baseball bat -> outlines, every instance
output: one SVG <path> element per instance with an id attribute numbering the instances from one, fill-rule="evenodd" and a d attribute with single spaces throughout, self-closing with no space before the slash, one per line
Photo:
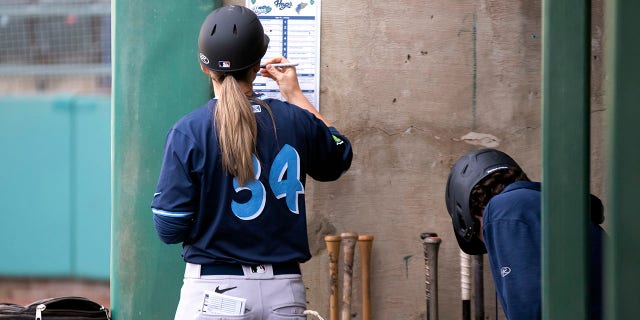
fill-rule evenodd
<path id="1" fill-rule="evenodd" d="M 437 274 L 438 251 L 441 240 L 436 233 L 422 233 L 420 237 L 423 241 L 425 260 L 425 276 L 426 298 L 426 309 L 427 320 L 438 320 L 438 272 Z"/>
<path id="2" fill-rule="evenodd" d="M 340 235 L 326 235 L 324 238 L 329 256 L 329 265 L 330 287 L 330 296 L 329 300 L 330 310 L 330 320 L 339 320 L 339 291 L 338 293 L 339 270 L 338 272 L 340 249 L 341 239 Z"/>
<path id="3" fill-rule="evenodd" d="M 350 320 L 351 316 L 351 300 L 353 271 L 354 255 L 354 250 L 359 234 L 352 232 L 341 233 L 343 253 L 344 254 L 343 273 L 342 301 L 341 314 L 341 320 Z"/>
<path id="4" fill-rule="evenodd" d="M 483 255 L 474 255 L 473 258 L 474 289 L 475 297 L 475 301 L 474 305 L 475 309 L 475 320 L 483 320 L 485 315 L 484 304 L 484 297 L 483 274 Z"/>
<path id="5" fill-rule="evenodd" d="M 360 257 L 362 289 L 362 320 L 371 320 L 370 293 L 370 262 L 371 258 L 372 242 L 374 238 L 372 235 L 358 235 L 358 244 Z"/>
<path id="6" fill-rule="evenodd" d="M 471 256 L 466 254 L 460 249 L 460 271 L 461 289 L 462 311 L 462 320 L 470 320 L 471 318 Z"/>

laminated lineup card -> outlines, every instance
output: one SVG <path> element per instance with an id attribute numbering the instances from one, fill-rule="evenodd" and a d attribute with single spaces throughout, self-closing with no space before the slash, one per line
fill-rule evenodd
<path id="1" fill-rule="evenodd" d="M 277 56 L 283 56 L 293 63 L 298 63 L 296 69 L 300 85 L 303 92 L 316 109 L 319 109 L 319 70 L 320 16 L 320 0 L 246 0 L 246 6 L 254 11 L 261 21 L 265 32 L 270 38 L 269 47 L 262 62 Z M 254 83 L 254 91 L 262 98 L 272 98 L 283 99 L 280 94 L 276 83 L 270 79 L 262 77 L 259 74 Z"/>

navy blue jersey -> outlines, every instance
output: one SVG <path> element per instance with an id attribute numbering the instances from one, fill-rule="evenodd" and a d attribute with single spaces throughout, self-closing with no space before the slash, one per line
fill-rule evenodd
<path id="1" fill-rule="evenodd" d="M 508 319 L 541 319 L 541 262 L 540 257 L 541 239 L 540 234 L 541 202 L 540 183 L 520 181 L 507 186 L 503 192 L 493 197 L 487 205 L 483 215 L 483 236 L 489 259 L 496 290 L 504 311 Z"/>
<path id="2" fill-rule="evenodd" d="M 505 188 L 503 192 L 493 197 L 486 206 L 483 216 L 483 235 L 489 258 L 492 274 L 497 292 L 504 312 L 508 319 L 541 319 L 541 184 L 537 182 L 519 181 L 511 184 Z M 590 242 L 591 253 L 590 276 L 590 319 L 600 319 L 602 314 L 602 302 L 601 298 L 602 284 L 602 262 L 603 230 L 598 226 L 592 223 L 590 227 Z"/>
<path id="3" fill-rule="evenodd" d="M 243 186 L 239 185 L 237 180 L 222 168 L 220 150 L 213 118 L 216 102 L 214 98 L 203 106 L 186 115 L 171 128 L 166 139 L 163 161 L 156 192 L 151 205 L 157 234 L 166 243 L 183 243 L 183 257 L 185 261 L 198 264 L 216 263 L 269 264 L 294 261 L 303 262 L 311 258 L 308 246 L 304 194 L 306 174 L 319 181 L 334 181 L 350 167 L 352 155 L 350 142 L 333 127 L 327 127 L 323 122 L 307 111 L 283 101 L 269 99 L 265 100 L 272 112 L 273 119 L 264 107 L 257 105 L 253 106 L 258 126 L 257 149 L 253 159 L 256 179 Z"/>

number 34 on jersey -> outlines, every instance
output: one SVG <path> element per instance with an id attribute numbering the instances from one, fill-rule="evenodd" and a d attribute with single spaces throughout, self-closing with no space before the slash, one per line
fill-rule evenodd
<path id="1" fill-rule="evenodd" d="M 268 182 L 274 195 L 278 199 L 285 198 L 288 209 L 294 214 L 298 214 L 298 195 L 304 194 L 304 188 L 300 179 L 300 158 L 298 152 L 291 146 L 286 144 L 276 156 L 271 166 Z M 251 220 L 256 218 L 263 212 L 266 202 L 266 190 L 264 185 L 259 179 L 262 169 L 260 163 L 255 155 L 252 160 L 256 179 L 250 182 L 245 186 L 240 186 L 236 178 L 233 179 L 233 186 L 237 194 L 245 189 L 252 193 L 248 201 L 241 203 L 232 200 L 231 208 L 235 216 L 243 220 Z"/>

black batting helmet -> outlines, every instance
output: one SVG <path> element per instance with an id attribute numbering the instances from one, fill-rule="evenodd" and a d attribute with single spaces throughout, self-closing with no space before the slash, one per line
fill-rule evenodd
<path id="1" fill-rule="evenodd" d="M 266 52 L 269 42 L 269 38 L 264 32 L 263 27 L 256 14 L 251 10 L 242 6 L 225 6 L 215 10 L 208 15 L 201 27 L 198 40 L 199 54 L 199 60 L 208 69 L 220 72 L 231 72 L 245 69 L 260 61 Z"/>
<path id="2" fill-rule="evenodd" d="M 486 248 L 478 236 L 481 231 L 477 219 L 472 215 L 469 202 L 471 192 L 475 185 L 490 174 L 498 170 L 513 169 L 521 170 L 517 163 L 508 155 L 500 151 L 493 149 L 482 149 L 470 152 L 459 158 L 454 165 L 449 175 L 446 187 L 446 203 L 447 209 L 452 220 L 454 232 L 460 248 L 467 254 L 476 255 L 486 253 Z"/>

